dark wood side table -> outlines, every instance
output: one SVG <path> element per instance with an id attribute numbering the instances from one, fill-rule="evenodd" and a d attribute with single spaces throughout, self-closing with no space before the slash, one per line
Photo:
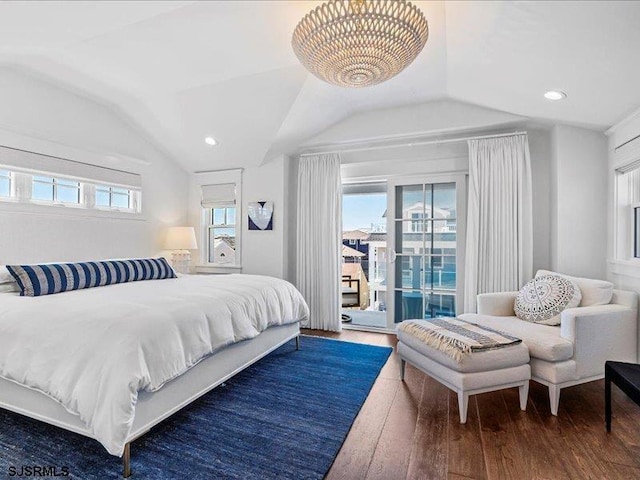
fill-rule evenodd
<path id="1" fill-rule="evenodd" d="M 612 361 L 605 361 L 605 419 L 607 432 L 611 432 L 611 418 L 612 414 L 611 407 L 611 384 L 612 382 L 617 386 L 633 401 L 640 406 L 640 365 L 636 364 Z"/>

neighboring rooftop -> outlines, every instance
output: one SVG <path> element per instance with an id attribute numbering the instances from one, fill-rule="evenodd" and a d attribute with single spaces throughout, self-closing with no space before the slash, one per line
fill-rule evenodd
<path id="1" fill-rule="evenodd" d="M 369 235 L 369 233 L 359 229 L 357 230 L 352 230 L 344 231 L 342 237 L 345 240 L 362 240 L 366 239 Z"/>

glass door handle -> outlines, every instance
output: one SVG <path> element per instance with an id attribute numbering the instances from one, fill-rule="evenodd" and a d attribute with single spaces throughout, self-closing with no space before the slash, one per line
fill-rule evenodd
<path id="1" fill-rule="evenodd" d="M 395 250 L 391 249 L 389 251 L 389 261 L 390 263 L 394 263 L 396 260 L 397 254 Z"/>

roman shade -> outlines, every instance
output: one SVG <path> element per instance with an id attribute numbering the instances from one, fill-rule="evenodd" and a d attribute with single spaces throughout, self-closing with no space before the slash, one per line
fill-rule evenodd
<path id="1" fill-rule="evenodd" d="M 55 177 L 62 176 L 95 183 L 141 189 L 141 176 L 138 174 L 85 163 L 7 147 L 0 145 L 0 166 L 4 166 L 9 170 L 17 172 L 48 174 Z"/>
<path id="2" fill-rule="evenodd" d="M 202 193 L 202 197 L 201 204 L 203 208 L 211 208 L 235 205 L 236 201 L 236 183 L 223 183 L 225 184 L 201 185 Z"/>

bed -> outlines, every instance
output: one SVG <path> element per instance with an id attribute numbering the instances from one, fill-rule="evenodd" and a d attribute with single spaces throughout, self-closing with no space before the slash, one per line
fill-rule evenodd
<path id="1" fill-rule="evenodd" d="M 299 322 L 308 318 L 308 308 L 300 293 L 286 281 L 269 277 L 249 275 L 185 275 L 172 279 L 131 282 L 37 297 L 22 297 L 17 293 L 0 293 L 0 407 L 43 421 L 97 440 L 113 455 L 123 457 L 123 476 L 130 476 L 130 443 L 166 418 L 293 338 L 299 340 Z"/>

